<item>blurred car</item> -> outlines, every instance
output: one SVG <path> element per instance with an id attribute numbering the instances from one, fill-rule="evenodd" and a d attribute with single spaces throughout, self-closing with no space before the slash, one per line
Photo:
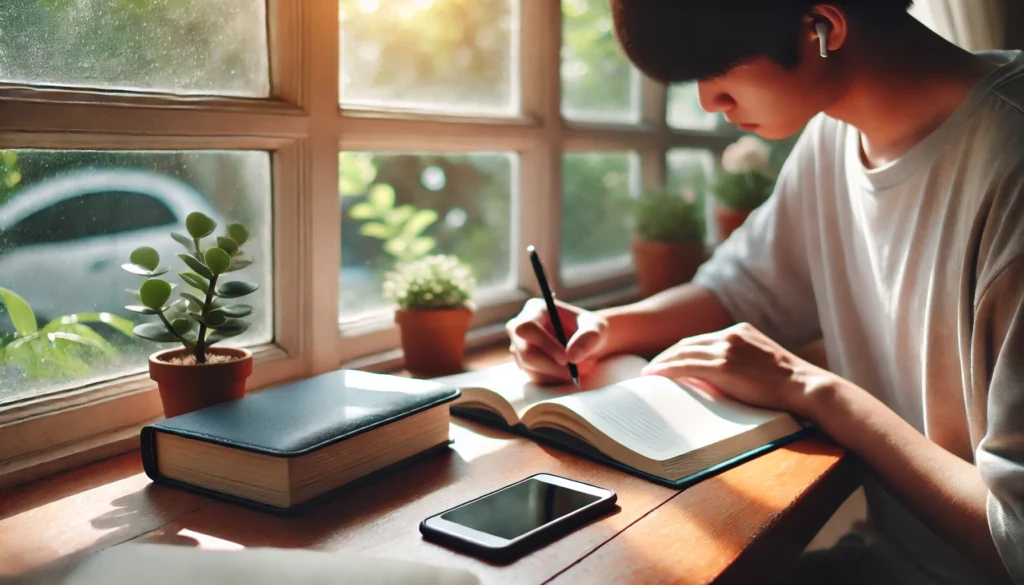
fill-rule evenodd
<path id="1" fill-rule="evenodd" d="M 125 289 L 138 289 L 143 278 L 126 272 L 120 266 L 127 261 L 132 250 L 139 246 L 151 246 L 161 254 L 161 264 L 173 268 L 165 277 L 178 283 L 176 275 L 181 264 L 174 254 L 185 250 L 168 235 L 173 231 L 186 234 L 185 217 L 193 211 L 203 212 L 217 221 L 219 234 L 224 224 L 219 214 L 199 192 L 189 185 L 170 176 L 143 169 L 88 169 L 61 174 L 23 188 L 8 202 L 0 207 L 0 285 L 9 288 L 26 299 L 36 312 L 40 323 L 64 314 L 86 311 L 107 311 L 128 316 L 123 306 L 134 302 Z"/>

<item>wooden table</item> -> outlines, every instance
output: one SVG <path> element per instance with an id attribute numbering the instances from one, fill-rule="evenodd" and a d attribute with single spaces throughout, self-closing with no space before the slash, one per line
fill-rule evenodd
<path id="1" fill-rule="evenodd" d="M 450 429 L 454 444 L 449 451 L 338 497 L 297 518 L 277 517 L 151 483 L 143 473 L 137 451 L 23 486 L 0 496 L 0 576 L 21 573 L 52 561 L 65 560 L 128 541 L 170 543 L 208 548 L 275 547 L 351 551 L 466 568 L 486 583 L 661 583 L 757 582 L 784 570 L 856 486 L 860 478 L 855 461 L 837 446 L 817 438 L 802 439 L 679 492 L 519 437 L 455 418 Z M 618 493 L 618 510 L 507 566 L 492 565 L 424 541 L 417 530 L 420 519 L 537 472 L 550 472 L 609 488 Z M 476 363 L 494 362 L 493 355 Z"/>

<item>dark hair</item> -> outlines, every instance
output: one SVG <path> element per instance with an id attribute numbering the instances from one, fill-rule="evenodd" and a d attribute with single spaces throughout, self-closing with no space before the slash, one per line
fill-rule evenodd
<path id="1" fill-rule="evenodd" d="M 616 33 L 627 56 L 633 64 L 649 77 L 665 84 L 712 78 L 751 58 L 764 55 L 788 69 L 797 65 L 799 58 L 799 34 L 803 19 L 813 7 L 829 0 L 610 0 Z M 848 13 L 851 19 L 872 27 L 884 25 L 908 10 L 914 0 L 830 0 Z"/>

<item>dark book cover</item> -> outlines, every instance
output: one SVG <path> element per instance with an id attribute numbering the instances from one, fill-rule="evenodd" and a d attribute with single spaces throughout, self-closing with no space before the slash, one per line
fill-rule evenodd
<path id="1" fill-rule="evenodd" d="M 217 492 L 168 478 L 159 474 L 156 458 L 155 435 L 160 432 L 282 458 L 301 456 L 455 399 L 461 394 L 459 390 L 434 382 L 354 370 L 338 370 L 251 394 L 241 399 L 222 403 L 145 426 L 141 432 L 141 453 L 145 472 L 155 482 L 275 512 L 293 512 L 324 496 L 286 510 Z M 418 457 L 414 457 L 370 474 L 374 476 Z M 363 480 L 356 480 L 338 489 L 353 487 Z M 429 450 L 447 447 L 448 442 Z"/>

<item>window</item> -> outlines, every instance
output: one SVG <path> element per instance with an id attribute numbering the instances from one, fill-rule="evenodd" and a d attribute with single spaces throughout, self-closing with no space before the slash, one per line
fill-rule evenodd
<path id="1" fill-rule="evenodd" d="M 0 3 L 0 80 L 15 83 L 128 90 L 161 91 L 180 94 L 209 94 L 255 97 L 265 97 L 270 93 L 266 28 L 266 3 L 262 0 L 168 0 L 87 2 L 76 0 L 19 0 Z"/>
<path id="2" fill-rule="evenodd" d="M 562 94 L 562 112 L 567 119 L 606 122 L 638 122 L 640 117 L 640 77 L 638 71 L 630 65 L 619 47 L 613 29 L 609 3 L 605 0 L 562 0 L 563 18 L 563 41 L 561 66 Z"/>
<path id="3" fill-rule="evenodd" d="M 519 0 L 475 0 L 471 2 L 455 2 L 448 0 L 340 0 L 341 42 L 340 92 L 342 107 L 405 109 L 464 114 L 514 115 L 519 113 L 518 69 L 519 19 Z"/>
<path id="4" fill-rule="evenodd" d="M 513 179 L 518 173 L 517 156 L 511 153 L 479 153 L 456 155 L 390 153 L 380 154 L 346 152 L 340 155 L 342 218 L 341 285 L 340 308 L 342 320 L 373 310 L 386 309 L 386 302 L 381 295 L 383 276 L 396 262 L 435 253 L 456 254 L 470 266 L 483 290 L 511 287 L 511 233 L 513 210 Z"/>
<path id="5" fill-rule="evenodd" d="M 246 251 L 261 261 L 237 273 L 238 278 L 258 283 L 261 289 L 246 300 L 254 309 L 248 332 L 231 340 L 232 345 L 255 345 L 271 342 L 273 317 L 271 266 L 272 233 L 270 227 L 270 161 L 266 152 L 156 152 L 17 150 L 20 184 L 0 207 L 0 222 L 11 221 L 14 227 L 0 231 L 0 284 L 27 301 L 40 326 L 65 316 L 80 315 L 90 330 L 105 340 L 101 347 L 77 346 L 63 343 L 37 348 L 35 356 L 11 350 L 7 360 L 0 360 L 0 404 L 146 370 L 146 356 L 166 346 L 129 336 L 127 323 L 136 324 L 150 320 L 126 310 L 125 305 L 137 304 L 125 289 L 138 289 L 142 279 L 121 269 L 134 248 L 147 245 L 159 251 L 163 265 L 181 265 L 175 255 L 184 249 L 170 237 L 171 232 L 186 233 L 185 216 L 194 211 L 202 211 L 223 225 L 232 220 L 248 225 L 253 236 Z M 15 334 L 10 318 L 0 318 L 0 336 Z M 114 314 L 116 321 L 103 322 L 88 315 L 102 313 Z"/>
<path id="6" fill-rule="evenodd" d="M 55 343 L 39 345 L 60 359 L 29 361 L 6 350 L 18 334 L 6 310 L 0 307 L 0 465 L 22 469 L 87 445 L 108 445 L 162 413 L 147 371 L 147 355 L 165 347 L 125 336 L 139 316 L 123 311 L 139 281 L 119 267 L 134 247 L 151 244 L 175 270 L 179 245 L 170 237 L 190 211 L 202 210 L 222 224 L 240 221 L 254 234 L 246 249 L 256 260 L 244 276 L 259 284 L 249 331 L 229 344 L 249 348 L 257 359 L 249 385 L 253 389 L 346 367 L 383 367 L 400 346 L 392 309 L 382 297 L 382 279 L 397 263 L 435 253 L 455 254 L 471 266 L 478 280 L 472 343 L 491 341 L 528 298 L 539 293 L 524 252 L 527 244 L 538 247 L 556 295 L 570 301 L 630 297 L 635 283 L 630 255 L 631 203 L 649 189 L 703 191 L 722 151 L 738 134 L 699 108 L 695 85 L 666 88 L 644 77 L 626 60 L 615 38 L 607 0 L 153 0 L 147 1 L 21 0 L 0 5 L 0 286 L 23 296 L 40 323 L 75 313 L 102 344 L 101 352 Z"/>
<path id="7" fill-rule="evenodd" d="M 603 261 L 628 260 L 629 248 L 629 202 L 640 194 L 639 158 L 634 152 L 566 153 L 563 162 L 562 216 L 561 240 L 562 266 L 567 280 L 578 280 L 581 271 Z"/>

